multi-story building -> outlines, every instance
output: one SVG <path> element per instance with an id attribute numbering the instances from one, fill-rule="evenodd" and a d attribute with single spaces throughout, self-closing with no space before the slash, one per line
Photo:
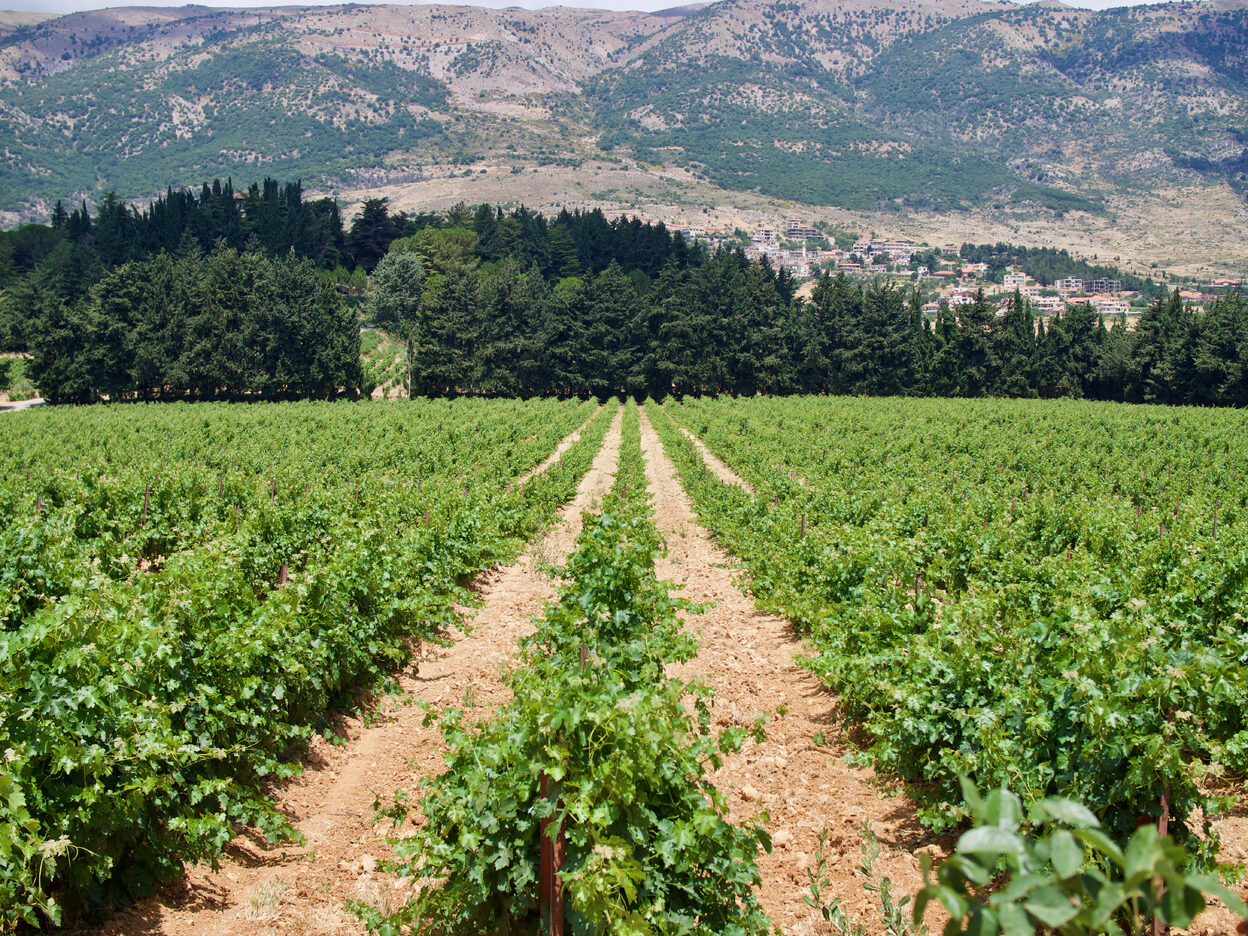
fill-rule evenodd
<path id="1" fill-rule="evenodd" d="M 1085 281 L 1084 287 L 1086 291 L 1096 294 L 1100 294 L 1114 296 L 1118 296 L 1122 291 L 1122 283 L 1120 281 L 1103 277 Z"/>
<path id="2" fill-rule="evenodd" d="M 945 298 L 950 307 L 954 308 L 973 304 L 975 301 L 976 291 L 968 288 L 953 288 Z"/>
<path id="3" fill-rule="evenodd" d="M 788 239 L 793 240 L 809 238 L 817 238 L 821 236 L 819 231 L 814 228 L 804 224 L 800 219 L 795 219 L 791 218 L 786 220 L 786 234 Z"/>
<path id="4" fill-rule="evenodd" d="M 886 254 L 895 262 L 904 260 L 908 261 L 917 248 L 913 242 L 876 240 L 860 240 L 853 245 L 852 252 L 864 257 L 876 254 Z"/>
<path id="5" fill-rule="evenodd" d="M 1067 305 L 1071 306 L 1087 304 L 1092 306 L 1100 315 L 1107 317 L 1113 317 L 1126 314 L 1129 310 L 1129 303 L 1124 299 L 1104 294 L 1073 297 L 1067 299 Z"/>

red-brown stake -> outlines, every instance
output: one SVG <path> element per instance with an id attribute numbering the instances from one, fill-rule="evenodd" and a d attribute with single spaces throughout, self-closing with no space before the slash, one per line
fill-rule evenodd
<path id="1" fill-rule="evenodd" d="M 565 936 L 565 914 L 563 888 L 558 874 L 561 869 L 566 852 L 566 840 L 562 826 L 553 840 L 549 832 L 551 817 L 540 819 L 539 827 L 540 849 L 539 898 L 542 915 L 547 924 L 547 936 Z M 540 795 L 544 800 L 552 797 L 548 775 L 543 771 L 540 780 Z"/>

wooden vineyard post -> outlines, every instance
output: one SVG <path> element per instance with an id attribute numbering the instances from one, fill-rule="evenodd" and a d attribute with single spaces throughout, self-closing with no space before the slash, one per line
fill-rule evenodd
<path id="1" fill-rule="evenodd" d="M 919 598 L 921 587 L 921 571 L 916 569 L 914 584 L 914 597 L 913 608 L 915 615 L 913 630 L 916 635 L 921 632 L 920 620 L 918 616 L 919 610 Z"/>
<path id="2" fill-rule="evenodd" d="M 552 818 L 547 816 L 539 821 L 540 856 L 539 861 L 539 906 L 543 922 L 543 933 L 547 936 L 563 936 L 566 932 L 566 909 L 562 883 L 558 875 L 566 859 L 566 828 L 562 819 L 556 833 L 552 836 L 549 829 Z M 558 809 L 559 785 L 551 781 L 544 770 L 540 776 L 540 795 L 542 799 L 551 803 L 554 811 Z M 589 655 L 587 646 L 580 646 L 579 651 L 579 667 L 582 675 L 587 667 Z"/>
<path id="3" fill-rule="evenodd" d="M 141 527 L 145 526 L 147 517 L 150 492 L 150 482 L 146 482 L 145 485 L 144 501 L 141 522 Z"/>
<path id="4" fill-rule="evenodd" d="M 280 569 L 278 583 L 278 587 L 283 587 L 287 584 L 288 576 L 288 565 L 284 562 Z"/>
<path id="5" fill-rule="evenodd" d="M 553 818 L 547 817 L 540 820 L 539 827 L 540 849 L 539 898 L 545 933 L 549 936 L 565 936 L 565 909 L 562 883 L 558 875 L 566 856 L 566 838 L 562 824 L 553 838 L 548 829 Z M 544 770 L 540 778 L 540 794 L 542 799 L 557 803 L 557 784 L 552 783 Z"/>
<path id="6" fill-rule="evenodd" d="M 1161 809 L 1157 827 L 1159 836 L 1164 838 L 1168 833 L 1168 827 L 1170 816 L 1170 794 L 1169 787 L 1164 787 L 1161 796 L 1160 804 Z M 1168 926 L 1163 923 L 1161 919 L 1154 915 L 1153 922 L 1153 936 L 1161 936 L 1168 932 Z M 1164 888 L 1164 884 L 1159 877 L 1157 883 L 1159 888 Z"/>

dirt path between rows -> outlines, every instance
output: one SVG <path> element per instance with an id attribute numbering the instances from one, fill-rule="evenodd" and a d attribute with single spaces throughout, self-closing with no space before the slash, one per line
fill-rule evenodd
<path id="1" fill-rule="evenodd" d="M 311 747 L 309 769 L 277 792 L 276 801 L 306 838 L 306 846 L 270 846 L 257 837 L 242 836 L 229 846 L 219 871 L 198 865 L 155 897 L 120 912 L 101 932 L 107 936 L 243 936 L 323 936 L 364 932 L 363 926 L 344 910 L 344 902 L 355 897 L 379 906 L 398 906 L 411 891 L 375 869 L 378 861 L 392 853 L 384 840 L 387 826 L 372 824 L 375 798 L 387 804 L 396 790 L 413 790 L 421 779 L 444 770 L 442 740 L 436 727 L 423 727 L 424 711 L 410 702 L 460 706 L 479 715 L 509 699 L 500 677 L 514 654 L 517 639 L 532 629 L 531 621 L 556 594 L 546 566 L 563 562 L 574 546 L 584 512 L 598 502 L 613 484 L 620 446 L 622 409 L 616 416 L 574 500 L 560 511 L 560 520 L 512 565 L 483 575 L 476 588 L 483 603 L 466 632 L 452 633 L 452 647 L 425 646 L 421 658 L 399 677 L 403 694 L 388 704 L 381 724 L 347 719 L 347 744 L 340 748 L 318 741 Z"/>
<path id="2" fill-rule="evenodd" d="M 603 406 L 599 405 L 582 425 L 559 443 L 553 452 L 539 465 L 518 479 L 517 483 L 522 486 L 531 479 L 545 472 L 562 458 L 566 451 L 579 441 L 584 430 L 601 410 Z"/>
<path id="3" fill-rule="evenodd" d="M 817 914 L 802 903 L 820 829 L 827 829 L 831 883 L 824 898 L 841 897 L 841 907 L 875 933 L 883 933 L 875 896 L 864 893 L 858 868 L 861 856 L 861 822 L 869 820 L 883 851 L 877 867 L 893 879 L 895 898 L 915 893 L 922 884 L 916 854 L 926 849 L 937 861 L 952 849 L 952 837 L 934 838 L 919 825 L 912 804 L 893 787 L 879 783 L 869 768 L 851 768 L 840 759 L 854 749 L 835 716 L 835 700 L 793 659 L 805 651 L 788 621 L 759 612 L 737 586 L 733 559 L 713 545 L 710 535 L 698 524 L 676 472 L 642 411 L 642 441 L 659 530 L 665 534 L 669 555 L 658 563 L 658 575 L 686 586 L 681 594 L 696 602 L 717 601 L 715 609 L 688 622 L 701 633 L 702 650 L 682 674 L 698 674 L 716 689 L 717 723 L 747 727 L 754 713 L 787 706 L 787 714 L 767 725 L 768 742 L 729 759 L 715 778 L 716 786 L 730 795 L 734 816 L 745 817 L 766 809 L 777 848 L 760 860 L 763 906 L 786 934 L 833 933 Z M 1220 861 L 1248 865 L 1248 807 L 1240 802 L 1214 824 L 1222 838 Z M 1220 901 L 1205 911 L 1188 929 L 1173 931 L 1192 936 L 1226 936 L 1236 931 L 1238 920 Z M 683 426 L 680 430 L 697 448 L 710 470 L 724 483 L 753 489 Z M 927 914 L 930 933 L 938 933 L 948 918 L 935 906 Z M 1248 875 L 1231 885 L 1248 902 Z M 811 740 L 820 731 L 831 737 L 832 746 L 816 747 Z M 790 476 L 805 486 L 806 480 L 790 471 Z"/>
<path id="4" fill-rule="evenodd" d="M 695 602 L 714 602 L 708 612 L 688 618 L 688 626 L 699 633 L 702 648 L 694 660 L 673 672 L 684 677 L 698 676 L 715 690 L 714 717 L 718 727 L 751 725 L 756 712 L 773 713 L 763 745 L 748 742 L 742 752 L 728 758 L 713 783 L 728 796 L 734 819 L 768 812 L 775 850 L 760 858 L 762 905 L 775 924 L 792 936 L 832 932 L 817 911 L 802 904 L 821 831 L 827 830 L 826 854 L 831 881 L 824 898 L 840 897 L 842 909 L 875 932 L 883 932 L 876 897 L 864 891 L 857 869 L 861 859 L 861 824 L 867 820 L 880 840 L 881 856 L 875 867 L 892 878 L 897 896 L 916 892 L 922 884 L 918 862 L 911 851 L 931 841 L 916 819 L 913 805 L 902 795 L 892 795 L 875 782 L 873 770 L 848 766 L 841 758 L 851 749 L 838 738 L 833 698 L 794 660 L 804 650 L 787 620 L 760 612 L 737 585 L 739 573 L 697 520 L 672 463 L 643 411 L 642 444 L 658 527 L 667 543 L 667 556 L 656 563 L 659 576 L 682 586 L 678 594 Z M 823 731 L 833 743 L 816 746 L 812 738 Z"/>
<path id="5" fill-rule="evenodd" d="M 704 442 L 686 428 L 680 427 L 679 431 L 695 446 L 707 467 L 721 481 L 726 484 L 739 486 L 748 493 L 752 494 L 756 493 L 755 487 L 742 478 L 709 449 Z"/>

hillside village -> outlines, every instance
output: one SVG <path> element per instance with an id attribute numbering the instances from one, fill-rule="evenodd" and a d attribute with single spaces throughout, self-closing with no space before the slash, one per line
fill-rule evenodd
<path id="1" fill-rule="evenodd" d="M 1112 325 L 1122 316 L 1130 328 L 1150 299 L 1138 290 L 1125 289 L 1123 281 L 1105 276 L 1093 278 L 1069 276 L 1042 283 L 1011 265 L 994 278 L 987 263 L 963 261 L 954 247 L 939 248 L 904 240 L 861 238 L 854 240 L 813 227 L 799 218 L 787 218 L 781 226 L 756 228 L 752 233 L 719 231 L 690 228 L 681 231 L 687 239 L 706 243 L 711 250 L 740 245 L 749 259 L 766 259 L 773 267 L 786 269 L 797 281 L 809 281 L 824 273 L 841 273 L 856 279 L 879 277 L 912 282 L 928 300 L 922 306 L 925 316 L 934 317 L 943 305 L 950 310 L 973 303 L 979 293 L 998 304 L 998 314 L 1003 315 L 1016 294 L 1027 300 L 1035 313 L 1052 317 L 1078 305 L 1090 305 Z M 1172 280 L 1186 304 L 1202 307 L 1242 285 L 1239 279 L 1219 277 L 1202 284 L 1182 284 Z"/>

